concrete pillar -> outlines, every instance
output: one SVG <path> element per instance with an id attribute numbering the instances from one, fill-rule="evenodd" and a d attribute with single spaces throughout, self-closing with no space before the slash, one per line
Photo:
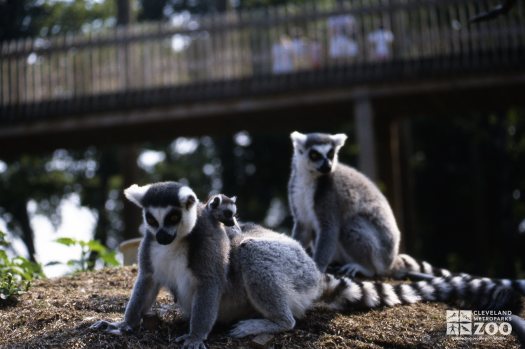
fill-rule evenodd
<path id="1" fill-rule="evenodd" d="M 391 202 L 396 219 L 400 228 L 404 226 L 404 214 L 403 190 L 404 188 L 402 158 L 402 131 L 401 120 L 398 118 L 393 118 L 389 124 L 389 128 L 390 144 L 389 144 L 391 160 L 390 159 L 392 176 L 392 190 L 393 198 Z"/>
<path id="2" fill-rule="evenodd" d="M 368 96 L 357 97 L 354 103 L 354 112 L 358 145 L 359 149 L 358 164 L 360 171 L 366 174 L 370 179 L 375 180 L 377 179 L 377 165 L 375 147 L 375 138 L 373 120 L 373 110 L 371 102 Z"/>

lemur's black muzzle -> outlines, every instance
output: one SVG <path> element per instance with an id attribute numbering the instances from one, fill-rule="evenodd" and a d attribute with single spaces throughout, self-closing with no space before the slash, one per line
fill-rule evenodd
<path id="1" fill-rule="evenodd" d="M 170 244 L 175 238 L 176 236 L 176 234 L 171 235 L 164 230 L 162 229 L 160 229 L 156 234 L 156 239 L 159 244 L 166 245 Z"/>
<path id="2" fill-rule="evenodd" d="M 229 219 L 224 219 L 223 224 L 226 226 L 231 227 L 235 225 L 235 219 L 233 218 Z"/>
<path id="3" fill-rule="evenodd" d="M 224 218 L 223 219 L 223 224 L 229 227 L 234 226 L 235 224 L 235 219 L 232 211 L 228 209 L 229 210 L 225 210 L 223 214 Z"/>
<path id="4" fill-rule="evenodd" d="M 318 171 L 324 174 L 325 174 L 329 173 L 331 170 L 331 165 L 332 167 L 331 161 L 327 160 L 324 160 L 322 164 L 319 168 Z"/>

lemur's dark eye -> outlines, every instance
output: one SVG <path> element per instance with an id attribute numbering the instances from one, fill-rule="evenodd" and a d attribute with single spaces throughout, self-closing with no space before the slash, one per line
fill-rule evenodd
<path id="1" fill-rule="evenodd" d="M 210 205 L 212 209 L 216 209 L 219 205 L 221 202 L 220 198 L 218 197 L 214 197 Z"/>
<path id="2" fill-rule="evenodd" d="M 315 150 L 311 150 L 309 153 L 309 158 L 313 161 L 318 161 L 322 157 L 320 153 Z"/>
<path id="3" fill-rule="evenodd" d="M 333 158 L 335 154 L 335 152 L 333 148 L 332 147 L 328 153 L 327 152 L 327 156 L 329 159 L 333 159 Z"/>
<path id="4" fill-rule="evenodd" d="M 159 227 L 157 226 L 159 225 L 156 219 L 148 212 L 145 215 L 146 223 L 147 221 L 148 225 L 155 227 Z"/>
<path id="5" fill-rule="evenodd" d="M 165 223 L 165 225 L 175 225 L 179 223 L 181 218 L 180 212 L 176 211 L 171 211 L 166 217 L 164 221 Z"/>

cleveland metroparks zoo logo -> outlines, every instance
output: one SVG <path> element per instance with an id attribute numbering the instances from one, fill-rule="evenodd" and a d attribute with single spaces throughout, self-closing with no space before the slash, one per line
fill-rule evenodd
<path id="1" fill-rule="evenodd" d="M 446 310 L 446 320 L 447 324 L 446 329 L 446 334 L 453 336 L 472 336 L 489 335 L 493 336 L 498 335 L 510 335 L 512 328 L 510 321 L 512 313 L 511 311 L 496 311 Z"/>

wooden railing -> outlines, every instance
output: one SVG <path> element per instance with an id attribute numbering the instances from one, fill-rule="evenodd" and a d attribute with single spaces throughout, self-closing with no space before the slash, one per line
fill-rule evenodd
<path id="1" fill-rule="evenodd" d="M 302 6 L 289 6 L 247 11 L 240 11 L 200 17 L 179 17 L 171 23 L 153 23 L 136 25 L 93 33 L 3 42 L 0 47 L 0 117 L 5 121 L 18 121 L 25 117 L 105 110 L 155 103 L 168 103 L 178 98 L 217 97 L 228 95 L 228 88 L 235 88 L 238 94 L 250 92 L 280 90 L 297 86 L 313 86 L 327 82 L 376 81 L 391 78 L 421 77 L 455 71 L 515 67 L 525 67 L 525 13 L 522 1 L 509 13 L 493 21 L 470 25 L 467 19 L 490 7 L 491 1 L 465 0 L 356 0 L 349 2 L 325 2 L 318 6 L 314 0 Z"/>

